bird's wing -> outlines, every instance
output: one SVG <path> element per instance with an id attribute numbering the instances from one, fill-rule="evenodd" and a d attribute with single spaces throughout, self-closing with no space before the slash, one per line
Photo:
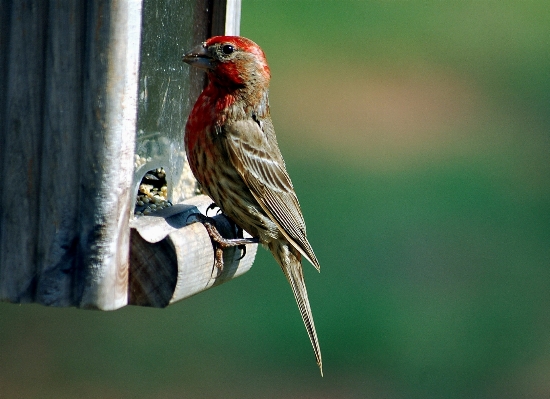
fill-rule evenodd
<path id="1" fill-rule="evenodd" d="M 223 128 L 225 137 L 224 144 L 227 152 L 232 163 L 241 176 L 264 211 L 279 228 L 283 234 L 303 256 L 319 270 L 320 266 L 311 246 L 306 237 L 306 227 L 301 210 L 283 159 L 277 144 L 271 120 L 266 119 L 259 123 L 251 119 L 238 121 L 226 124 Z"/>

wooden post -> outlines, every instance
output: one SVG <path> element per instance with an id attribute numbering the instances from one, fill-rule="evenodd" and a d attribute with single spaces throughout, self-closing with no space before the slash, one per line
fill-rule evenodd
<path id="1" fill-rule="evenodd" d="M 6 93 L 2 105 L 2 173 L 9 177 L 2 180 L 0 239 L 0 298 L 14 302 L 35 302 L 55 306 L 73 305 L 103 309 L 114 309 L 127 304 L 128 247 L 129 239 L 128 225 L 133 194 L 128 184 L 132 176 L 138 65 L 141 4 L 140 0 L 112 2 L 104 0 L 91 2 L 65 2 L 3 1 L 6 13 L 2 17 L 7 26 L 1 52 L 6 53 L 4 81 Z"/>
<path id="2" fill-rule="evenodd" d="M 134 219 L 131 223 L 132 230 L 131 239 L 130 304 L 145 306 L 163 307 L 193 295 L 213 286 L 218 285 L 242 274 L 250 268 L 256 253 L 257 245 L 247 245 L 246 253 L 235 247 L 224 250 L 224 268 L 220 271 L 214 265 L 214 254 L 208 233 L 201 223 L 192 223 L 192 215 L 199 212 L 205 214 L 208 207 L 212 202 L 208 197 L 201 195 L 174 206 L 162 210 L 152 215 Z M 213 217 L 219 230 L 226 238 L 236 238 L 234 226 L 222 215 Z"/>
<path id="3" fill-rule="evenodd" d="M 181 0 L 179 8 L 171 1 L 132 0 L 72 2 L 18 0 L 0 0 L 0 203 L 0 300 L 18 303 L 36 302 L 49 306 L 71 306 L 107 310 L 116 309 L 129 304 L 163 306 L 224 281 L 247 270 L 253 262 L 256 246 L 249 246 L 247 257 L 239 261 L 235 251 L 226 251 L 226 268 L 220 276 L 208 266 L 212 245 L 201 223 L 187 226 L 180 219 L 191 210 L 205 210 L 208 201 L 204 197 L 190 198 L 197 193 L 182 152 L 183 130 L 188 113 L 203 84 L 201 76 L 180 65 L 184 50 L 209 37 L 215 19 L 220 19 L 204 0 Z M 169 197 L 176 205 L 163 213 L 135 219 L 133 215 L 137 186 L 147 170 L 163 166 L 167 174 Z M 167 226 L 166 235 L 155 242 L 149 235 Z M 148 23 L 159 15 L 162 19 L 157 27 Z M 240 1 L 230 1 L 223 11 L 234 8 Z M 150 289 L 153 280 L 158 290 Z M 222 19 L 236 20 L 234 15 Z"/>

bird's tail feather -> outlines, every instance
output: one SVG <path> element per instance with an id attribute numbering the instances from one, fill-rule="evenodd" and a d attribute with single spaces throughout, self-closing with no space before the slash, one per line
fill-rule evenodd
<path id="1" fill-rule="evenodd" d="M 323 376 L 321 351 L 315 328 L 314 322 L 308 298 L 307 291 L 303 275 L 301 261 L 301 254 L 295 249 L 284 239 L 279 239 L 269 243 L 269 248 L 282 269 L 290 284 L 293 292 L 301 315 L 313 347 L 317 363 L 320 369 Z"/>

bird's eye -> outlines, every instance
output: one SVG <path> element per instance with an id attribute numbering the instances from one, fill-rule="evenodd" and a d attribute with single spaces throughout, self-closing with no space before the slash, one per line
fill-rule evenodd
<path id="1" fill-rule="evenodd" d="M 223 46 L 222 46 L 221 50 L 225 55 L 229 55 L 234 52 L 234 47 L 231 45 L 227 44 Z"/>

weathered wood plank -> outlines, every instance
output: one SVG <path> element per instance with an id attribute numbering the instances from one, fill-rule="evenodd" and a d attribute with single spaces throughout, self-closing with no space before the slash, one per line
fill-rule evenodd
<path id="1" fill-rule="evenodd" d="M 2 194 L 0 198 L 0 298 L 18 302 L 33 302 L 36 287 L 36 262 L 37 256 L 35 239 L 38 228 L 40 178 L 40 157 L 42 122 L 44 57 L 43 57 L 46 32 L 47 3 L 29 0 L 10 3 L 9 57 L 6 63 L 6 81 L 5 118 L 1 125 L 3 141 L 0 151 L 0 161 L 2 165 Z"/>
<path id="2" fill-rule="evenodd" d="M 130 282 L 129 303 L 142 306 L 164 307 L 234 278 L 249 270 L 252 265 L 257 249 L 257 244 L 246 245 L 246 255 L 241 259 L 242 251 L 236 247 L 225 249 L 224 254 L 224 270 L 220 271 L 214 267 L 214 248 L 205 227 L 200 223 L 193 223 L 192 214 L 199 212 L 205 214 L 207 208 L 213 202 L 207 196 L 198 196 L 170 208 L 166 208 L 149 216 L 143 216 L 132 220 Z M 214 219 L 220 232 L 225 238 L 236 238 L 236 232 L 224 215 L 216 215 Z"/>
<path id="3" fill-rule="evenodd" d="M 8 0 L 0 0 L 0 156 L 2 156 L 5 146 L 4 140 L 5 136 L 5 124 L 7 113 L 6 100 L 7 96 L 8 68 L 8 61 L 10 52 L 8 50 L 10 41 L 11 14 L 11 2 Z M 3 162 L 0 161 L 0 176 L 3 175 Z M 2 229 L 0 226 L 0 242 L 1 240 Z"/>
<path id="4" fill-rule="evenodd" d="M 226 4 L 225 23 L 225 35 L 236 36 L 240 36 L 240 29 L 241 7 L 241 0 L 227 0 Z"/>
<path id="5" fill-rule="evenodd" d="M 9 46 L 11 35 L 11 3 L 7 0 L 0 0 L 0 176 L 4 176 L 4 160 L 7 144 L 7 111 L 8 76 Z M 3 267 L 2 263 L 5 258 L 0 256 L 0 301 L 5 300 L 9 295 L 13 295 L 13 292 L 8 292 L 7 282 L 3 282 L 7 278 L 7 267 Z M 3 234 L 7 234 L 7 227 L 4 227 L 6 216 L 2 213 L 6 212 L 3 207 L 4 203 L 2 199 L 2 195 L 0 195 L 0 243 L 3 242 Z"/>
<path id="6" fill-rule="evenodd" d="M 87 30 L 86 41 L 83 119 L 83 134 L 80 153 L 83 165 L 79 179 L 87 184 L 80 184 L 80 197 L 81 203 L 79 252 L 87 269 L 79 276 L 84 282 L 79 306 L 110 310 L 124 306 L 127 302 L 128 257 L 129 239 L 128 221 L 133 209 L 133 193 L 131 187 L 134 157 L 137 97 L 137 80 L 141 22 L 141 0 L 114 1 L 102 0 L 87 3 L 88 25 L 96 28 Z"/>
<path id="7" fill-rule="evenodd" d="M 37 243 L 37 283 L 36 302 L 51 306 L 69 306 L 73 304 L 76 294 L 73 289 L 77 261 L 79 198 L 77 189 L 80 178 L 80 129 L 82 117 L 82 100 L 83 41 L 85 25 L 85 8 L 83 2 L 49 2 L 48 31 L 46 50 L 46 63 L 44 72 L 45 90 L 43 109 L 44 113 L 40 169 L 40 210 Z"/>
<path id="8" fill-rule="evenodd" d="M 212 3 L 213 12 L 211 26 L 210 36 L 227 35 L 233 36 L 235 35 L 239 35 L 240 31 L 241 0 L 213 0 Z"/>

